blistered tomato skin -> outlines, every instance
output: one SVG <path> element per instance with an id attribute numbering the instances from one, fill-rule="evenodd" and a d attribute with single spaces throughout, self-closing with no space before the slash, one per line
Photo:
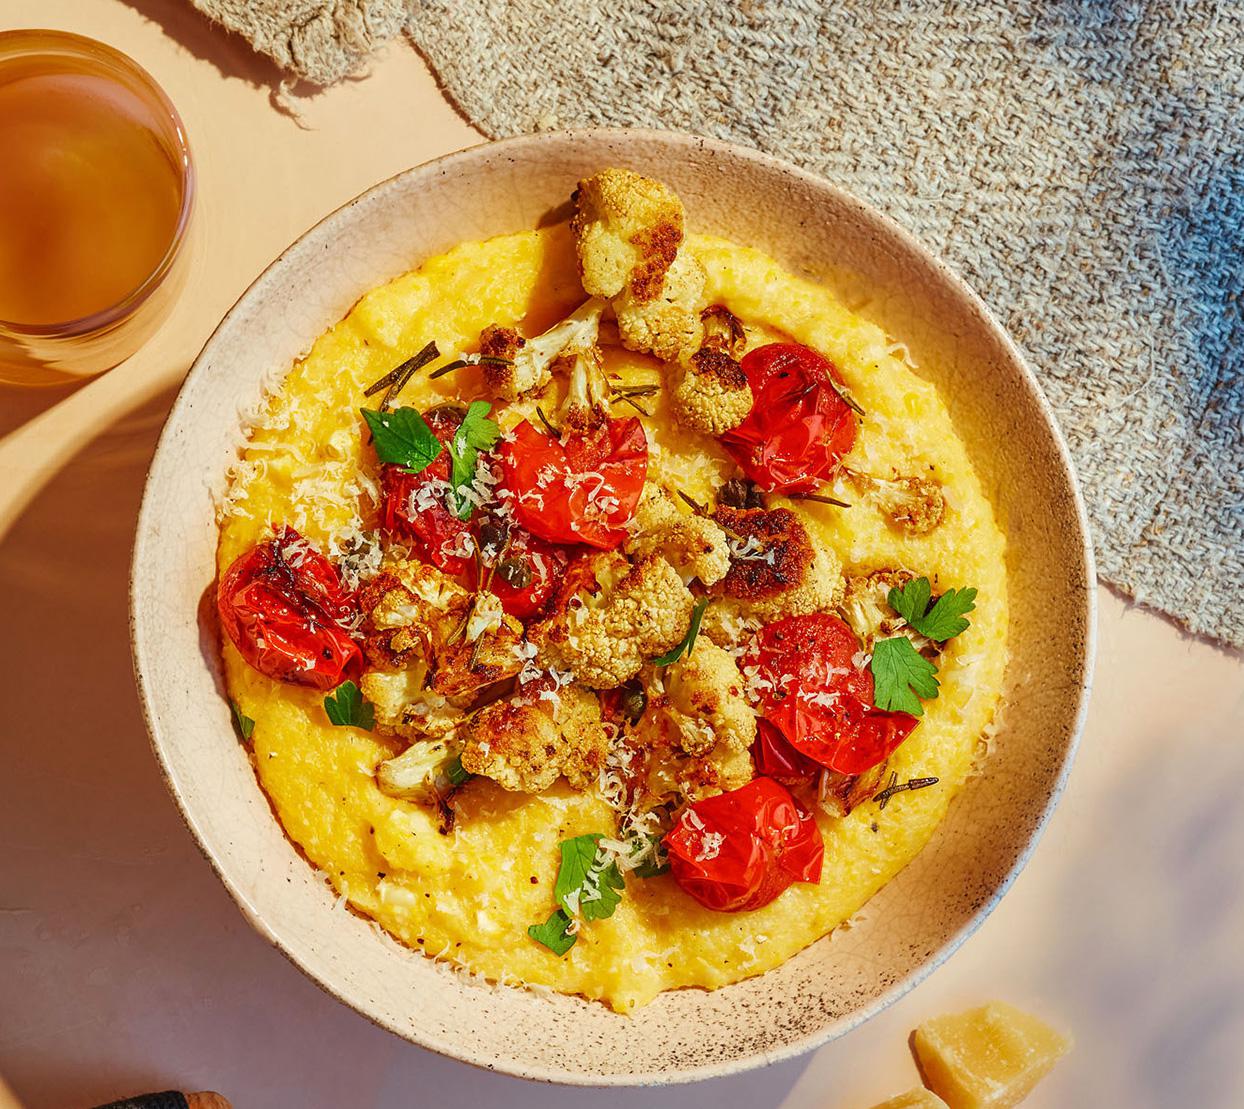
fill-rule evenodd
<path id="1" fill-rule="evenodd" d="M 448 484 L 451 462 L 448 446 L 462 420 L 462 412 L 451 408 L 438 408 L 424 414 L 425 420 L 444 448 L 432 463 L 416 474 L 407 473 L 401 466 L 383 464 L 380 474 L 382 506 L 381 523 L 385 534 L 408 542 L 417 557 L 452 575 L 466 573 L 473 561 L 471 552 L 470 522 L 459 519 L 447 506 L 444 491 Z M 423 498 L 420 491 L 432 486 Z"/>
<path id="2" fill-rule="evenodd" d="M 218 584 L 217 607 L 224 632 L 250 666 L 274 680 L 329 690 L 361 672 L 362 651 L 345 629 L 358 612 L 352 595 L 344 586 L 333 563 L 310 548 L 293 529 L 285 526 L 273 539 L 259 544 L 235 560 Z"/>
<path id="3" fill-rule="evenodd" d="M 825 767 L 846 774 L 860 774 L 887 759 L 919 723 L 916 717 L 900 712 L 886 712 L 875 707 L 872 674 L 863 663 L 859 642 L 845 621 L 824 613 L 784 618 L 761 628 L 741 658 L 743 668 L 755 667 L 759 702 L 764 717 L 798 753 Z"/>
<path id="4" fill-rule="evenodd" d="M 583 544 L 606 550 L 615 548 L 627 537 L 626 525 L 633 517 L 642 494 L 648 466 L 647 436 L 638 418 L 607 419 L 585 433 L 565 432 L 560 439 L 538 430 L 526 420 L 517 426 L 498 451 L 503 487 L 510 495 L 508 502 L 517 521 L 535 536 L 555 544 Z"/>
<path id="5" fill-rule="evenodd" d="M 812 492 L 835 474 L 843 458 L 853 447 L 857 431 L 856 415 L 833 386 L 844 384 L 833 363 L 808 347 L 791 343 L 774 343 L 757 348 L 745 355 L 740 364 L 754 395 L 753 408 L 744 422 L 721 437 L 721 443 L 747 477 L 763 490 L 771 492 Z"/>
<path id="6" fill-rule="evenodd" d="M 704 799 L 687 806 L 664 841 L 674 879 L 685 892 L 710 910 L 725 912 L 751 911 L 769 903 L 794 882 L 820 882 L 824 851 L 821 834 L 812 815 L 804 811 L 783 785 L 763 776 L 738 789 Z"/>
<path id="7" fill-rule="evenodd" d="M 567 548 L 545 541 L 516 526 L 508 528 L 508 543 L 492 557 L 491 564 L 483 566 L 483 573 L 489 589 L 500 601 L 505 612 L 519 620 L 526 621 L 543 614 L 566 573 L 572 554 Z M 478 589 L 480 584 L 479 569 L 472 561 L 468 579 L 471 589 Z M 485 544 L 481 543 L 487 563 L 490 553 Z"/>

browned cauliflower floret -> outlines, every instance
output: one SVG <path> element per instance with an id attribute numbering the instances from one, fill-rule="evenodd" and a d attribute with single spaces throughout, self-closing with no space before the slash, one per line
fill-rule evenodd
<path id="1" fill-rule="evenodd" d="M 534 793 L 544 791 L 564 774 L 574 789 L 586 790 L 596 783 L 609 746 L 596 696 L 572 685 L 551 691 L 551 699 L 525 692 L 521 697 L 493 703 L 476 712 L 466 730 L 461 756 L 464 769 L 490 778 L 509 791 Z"/>
<path id="2" fill-rule="evenodd" d="M 481 354 L 509 359 L 508 363 L 483 362 L 485 384 L 499 398 L 513 402 L 525 395 L 543 390 L 551 381 L 554 365 L 558 359 L 594 350 L 598 338 L 600 319 L 605 305 L 600 301 L 593 299 L 587 301 L 569 316 L 542 334 L 529 340 L 524 340 L 512 329 L 490 326 L 481 335 Z"/>
<path id="3" fill-rule="evenodd" d="M 452 791 L 453 785 L 448 772 L 459 752 L 459 743 L 451 736 L 444 739 L 415 742 L 400 755 L 380 763 L 376 770 L 376 780 L 381 792 L 393 797 L 431 804 Z"/>
<path id="4" fill-rule="evenodd" d="M 859 775 L 848 775 L 833 771 L 824 771 L 818 787 L 819 803 L 824 810 L 838 817 L 845 817 L 857 806 L 870 799 L 878 792 L 884 780 L 888 763 L 884 761 Z"/>
<path id="5" fill-rule="evenodd" d="M 730 566 L 729 550 L 725 533 L 711 520 L 682 509 L 664 489 L 649 482 L 635 516 L 636 534 L 627 544 L 628 553 L 640 557 L 655 553 L 660 554 L 673 564 L 686 581 L 696 577 L 705 585 L 713 585 L 725 576 Z"/>
<path id="6" fill-rule="evenodd" d="M 905 620 L 889 605 L 888 596 L 890 589 L 904 586 L 915 578 L 915 574 L 906 570 L 881 569 L 865 574 L 847 576 L 838 612 L 868 648 L 875 639 L 903 635 L 910 639 L 919 653 L 929 658 L 935 658 L 943 648 L 943 644 L 925 637 L 906 624 Z"/>
<path id="7" fill-rule="evenodd" d="M 678 767 L 676 776 L 678 792 L 688 801 L 694 801 L 738 788 L 746 784 L 756 776 L 749 749 L 733 750 L 723 743 L 719 744 L 705 757 L 687 759 Z"/>
<path id="8" fill-rule="evenodd" d="M 666 362 L 687 362 L 701 348 L 704 330 L 699 313 L 705 282 L 705 272 L 698 261 L 685 250 L 679 252 L 656 296 L 642 301 L 627 290 L 613 300 L 621 342 L 628 349 L 652 355 Z"/>
<path id="9" fill-rule="evenodd" d="M 421 663 L 397 670 L 370 669 L 364 673 L 359 683 L 363 697 L 374 705 L 376 731 L 385 734 L 396 734 L 409 739 L 438 738 L 449 735 L 463 720 L 464 712 L 441 695 L 425 688 L 426 666 Z"/>
<path id="10" fill-rule="evenodd" d="M 879 498 L 891 524 L 911 535 L 924 535 L 934 530 L 942 521 L 945 511 L 945 501 L 940 484 L 931 479 L 916 477 L 906 477 L 884 483 Z"/>
<path id="11" fill-rule="evenodd" d="M 727 534 L 731 553 L 731 570 L 717 587 L 723 595 L 707 608 L 703 630 L 715 644 L 734 644 L 741 628 L 758 626 L 783 617 L 832 610 L 842 595 L 842 565 L 834 551 L 822 545 L 814 545 L 798 515 L 789 509 L 735 509 L 723 506 L 714 513 L 714 518 Z"/>
<path id="12" fill-rule="evenodd" d="M 692 429 L 718 436 L 736 427 L 746 419 L 753 406 L 753 395 L 747 379 L 740 366 L 730 355 L 713 347 L 705 346 L 695 353 L 687 364 L 671 363 L 669 369 L 672 409 L 679 422 Z"/>
<path id="13" fill-rule="evenodd" d="M 492 594 L 473 595 L 437 568 L 418 561 L 392 560 L 360 591 L 365 651 L 370 667 L 359 682 L 364 695 L 376 706 L 377 730 L 409 736 L 439 735 L 457 722 L 461 715 L 449 699 L 466 697 L 480 688 L 517 674 L 522 667 L 522 625 L 502 611 Z"/>
<path id="14" fill-rule="evenodd" d="M 597 557 L 590 566 L 598 589 L 583 589 L 559 599 L 553 615 L 528 629 L 529 638 L 539 646 L 542 664 L 573 673 L 579 682 L 594 689 L 615 688 L 636 675 L 646 660 L 664 653 L 681 641 L 688 628 L 695 601 L 674 567 L 660 555 L 647 555 L 631 565 L 617 552 Z"/>
<path id="15" fill-rule="evenodd" d="M 732 655 L 707 639 L 698 639 L 691 653 L 666 669 L 665 684 L 671 717 L 681 733 L 683 750 L 692 755 L 707 755 L 719 742 L 735 752 L 749 748 L 756 736 L 756 715 L 746 700 L 742 679 Z"/>
<path id="16" fill-rule="evenodd" d="M 683 240 L 684 208 L 677 195 L 664 184 L 626 169 L 608 168 L 580 181 L 572 198 L 576 208 L 570 224 L 575 237 L 583 288 L 591 295 L 610 299 L 626 291 L 640 303 L 655 299 Z"/>
<path id="17" fill-rule="evenodd" d="M 940 525 L 945 515 L 946 504 L 941 484 L 932 478 L 916 476 L 897 476 L 885 479 L 847 469 L 844 474 L 874 501 L 892 526 L 912 536 L 926 535 Z"/>
<path id="18" fill-rule="evenodd" d="M 884 569 L 861 575 L 849 575 L 845 578 L 843 595 L 838 612 L 864 644 L 893 634 L 903 621 L 889 604 L 887 599 L 890 588 L 901 587 L 913 579 L 914 575 L 906 570 Z"/>

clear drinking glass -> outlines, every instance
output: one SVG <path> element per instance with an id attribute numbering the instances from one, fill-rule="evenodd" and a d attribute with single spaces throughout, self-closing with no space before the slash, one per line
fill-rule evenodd
<path id="1" fill-rule="evenodd" d="M 110 369 L 134 352 L 159 326 L 179 286 L 185 265 L 184 245 L 193 203 L 194 181 L 190 152 L 183 124 L 170 100 L 147 72 L 115 48 L 78 35 L 49 30 L 0 31 L 0 382 L 33 385 L 58 383 Z"/>

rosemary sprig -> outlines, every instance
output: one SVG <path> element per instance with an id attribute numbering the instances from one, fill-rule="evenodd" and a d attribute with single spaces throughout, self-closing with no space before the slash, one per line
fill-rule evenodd
<path id="1" fill-rule="evenodd" d="M 651 413 L 641 405 L 630 395 L 618 395 L 613 398 L 611 403 L 624 403 L 636 410 L 641 416 L 650 417 Z"/>
<path id="2" fill-rule="evenodd" d="M 472 364 L 467 359 L 456 359 L 433 371 L 428 375 L 430 379 L 435 379 L 445 375 L 458 369 L 463 368 Z"/>
<path id="3" fill-rule="evenodd" d="M 829 385 L 839 398 L 861 417 L 866 417 L 866 412 L 844 388 L 840 387 L 832 378 L 827 376 L 827 381 Z"/>
<path id="4" fill-rule="evenodd" d="M 704 516 L 707 514 L 705 506 L 696 501 L 687 494 L 681 490 L 677 490 L 678 496 L 699 516 Z"/>
<path id="5" fill-rule="evenodd" d="M 879 802 L 879 807 L 882 811 L 894 795 L 903 792 L 922 789 L 939 783 L 939 777 L 912 778 L 903 783 L 897 783 L 897 773 L 892 772 L 886 788 L 873 796 L 872 800 Z"/>
<path id="6" fill-rule="evenodd" d="M 848 503 L 826 495 L 811 493 L 790 493 L 786 495 L 791 499 L 796 499 L 807 500 L 819 503 L 826 504 L 842 508 L 848 508 L 852 506 Z"/>
<path id="7" fill-rule="evenodd" d="M 548 431 L 553 437 L 560 440 L 561 436 L 560 432 L 551 422 L 541 407 L 537 405 L 536 409 L 537 415 Z"/>
<path id="8" fill-rule="evenodd" d="M 415 355 L 405 361 L 375 382 L 364 391 L 364 396 L 369 397 L 382 390 L 387 390 L 379 406 L 381 411 L 389 409 L 394 401 L 411 378 L 420 369 L 440 356 L 435 341 L 431 341 Z"/>
<path id="9" fill-rule="evenodd" d="M 616 398 L 635 397 L 647 397 L 655 395 L 660 391 L 660 386 L 654 383 L 649 384 L 628 386 L 624 385 L 612 387 L 612 392 Z"/>

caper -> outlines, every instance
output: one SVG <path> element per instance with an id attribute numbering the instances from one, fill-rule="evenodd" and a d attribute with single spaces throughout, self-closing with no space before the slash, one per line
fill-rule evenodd
<path id="1" fill-rule="evenodd" d="M 512 557 L 503 560 L 498 564 L 496 572 L 506 584 L 515 589 L 525 589 L 533 582 L 534 573 L 527 560 L 521 557 Z"/>
<path id="2" fill-rule="evenodd" d="M 643 687 L 636 685 L 623 687 L 620 702 L 620 709 L 623 716 L 630 724 L 636 725 L 645 713 L 647 705 L 647 697 Z"/>

